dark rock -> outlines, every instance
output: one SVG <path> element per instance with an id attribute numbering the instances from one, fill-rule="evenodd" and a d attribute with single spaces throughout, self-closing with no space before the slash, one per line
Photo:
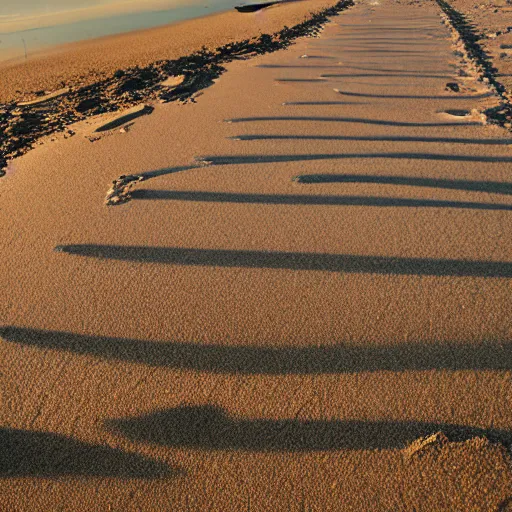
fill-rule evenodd
<path id="1" fill-rule="evenodd" d="M 144 85 L 145 85 L 143 80 L 139 78 L 129 78 L 120 84 L 118 88 L 118 91 L 122 93 L 122 92 L 126 92 L 143 89 Z"/>
<path id="2" fill-rule="evenodd" d="M 446 90 L 448 90 L 454 92 L 460 92 L 460 89 L 459 84 L 458 84 L 454 82 L 451 82 L 446 84 Z"/>
<path id="3" fill-rule="evenodd" d="M 91 97 L 93 98 L 88 98 L 82 101 L 76 106 L 76 110 L 81 113 L 84 113 L 96 108 L 100 106 L 101 103 L 99 98 L 95 97 Z"/>

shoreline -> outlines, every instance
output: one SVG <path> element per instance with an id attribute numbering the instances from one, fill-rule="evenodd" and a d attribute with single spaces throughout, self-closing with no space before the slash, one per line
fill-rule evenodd
<path id="1" fill-rule="evenodd" d="M 40 91 L 50 92 L 65 87 L 83 87 L 105 79 L 116 71 L 133 67 L 145 67 L 164 59 L 176 59 L 199 51 L 204 47 L 212 50 L 229 43 L 260 36 L 265 33 L 276 33 L 284 27 L 297 25 L 318 11 L 324 10 L 336 4 L 334 0 L 303 0 L 299 2 L 287 2 L 253 13 L 240 13 L 233 9 L 164 25 L 60 45 L 40 50 L 27 61 L 21 60 L 0 62 L 2 77 L 0 84 L 0 105 L 34 99 Z"/>
<path id="2" fill-rule="evenodd" d="M 88 9 L 71 11 L 67 18 L 65 13 L 58 13 L 51 19 L 47 16 L 27 18 L 2 23 L 0 16 L 0 31 L 3 35 L 0 47 L 0 65 L 5 62 L 11 65 L 24 63 L 27 59 L 23 52 L 26 50 L 31 61 L 33 57 L 41 57 L 50 52 L 65 50 L 67 45 L 84 43 L 100 39 L 169 26 L 173 24 L 229 11 L 237 4 L 238 0 L 212 0 L 206 5 L 198 0 L 187 2 L 180 0 L 153 0 L 148 4 L 141 5 L 131 2 L 131 10 L 126 8 L 126 4 L 109 4 L 111 9 L 96 11 L 92 8 Z M 79 18 L 80 13 L 84 18 Z"/>
<path id="3" fill-rule="evenodd" d="M 185 24 L 192 23 L 198 20 L 205 20 L 226 14 L 232 9 L 228 9 L 211 13 L 183 20 L 178 20 L 151 27 L 139 28 L 122 32 L 99 36 L 91 38 L 43 46 L 37 48 L 31 51 L 28 61 L 22 56 L 11 57 L 0 61 L 0 71 L 9 73 L 10 68 L 18 68 L 30 67 L 36 64 L 36 61 L 41 60 L 47 61 L 50 59 L 66 54 L 70 54 L 69 59 L 73 55 L 81 56 L 85 51 L 95 51 L 101 48 L 108 52 L 110 45 L 119 43 L 123 40 L 135 39 L 140 37 L 151 36 L 153 32 L 165 30 L 169 31 L 181 24 Z M 2 84 L 0 84 L 0 103 L 5 100 L 2 93 Z M 71 74 L 74 70 L 70 70 Z"/>

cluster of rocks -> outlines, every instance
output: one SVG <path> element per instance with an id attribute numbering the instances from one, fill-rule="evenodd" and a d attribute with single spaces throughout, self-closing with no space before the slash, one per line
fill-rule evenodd
<path id="1" fill-rule="evenodd" d="M 213 50 L 205 48 L 193 54 L 172 60 L 160 60 L 144 68 L 136 67 L 117 71 L 110 77 L 87 86 L 69 90 L 60 96 L 49 95 L 40 102 L 14 103 L 0 106 L 0 176 L 4 174 L 8 161 L 23 154 L 35 145 L 42 137 L 58 132 L 65 132 L 65 136 L 73 136 L 74 132 L 65 129 L 71 124 L 91 116 L 117 111 L 137 104 L 143 101 L 154 100 L 162 102 L 179 101 L 184 102 L 193 101 L 197 92 L 211 85 L 226 69 L 222 65 L 231 61 L 272 52 L 288 47 L 298 37 L 317 35 L 330 17 L 352 5 L 354 0 L 340 0 L 332 7 L 319 12 L 303 22 L 292 27 L 285 27 L 280 31 L 273 34 L 263 34 L 258 37 L 228 44 Z M 174 85 L 165 85 L 169 77 L 181 77 Z M 41 91 L 35 95 L 44 96 L 45 92 Z"/>
<path id="2" fill-rule="evenodd" d="M 498 69 L 494 66 L 492 60 L 480 44 L 479 41 L 488 37 L 488 34 L 481 34 L 465 15 L 459 12 L 445 0 L 436 0 L 446 16 L 446 21 L 456 34 L 455 45 L 467 69 L 482 82 L 486 84 L 495 91 L 500 100 L 499 105 L 489 108 L 483 113 L 488 121 L 501 125 L 508 129 L 512 129 L 512 99 L 507 89 L 497 78 Z M 460 70 L 465 74 L 465 70 Z"/>
<path id="3" fill-rule="evenodd" d="M 130 199 L 130 193 L 134 185 L 146 179 L 146 177 L 142 175 L 123 175 L 112 182 L 112 186 L 108 191 L 105 200 L 105 204 L 108 206 L 112 206 L 124 203 Z"/>

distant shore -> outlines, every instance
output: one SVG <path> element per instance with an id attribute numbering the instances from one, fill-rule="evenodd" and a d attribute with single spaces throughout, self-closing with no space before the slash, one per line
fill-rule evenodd
<path id="1" fill-rule="evenodd" d="M 231 42 L 256 37 L 263 33 L 274 33 L 287 25 L 292 26 L 301 22 L 312 13 L 326 8 L 334 4 L 334 0 L 303 0 L 303 1 L 275 5 L 255 13 L 240 13 L 234 10 L 154 28 L 64 45 L 34 55 L 27 61 L 11 61 L 0 63 L 2 78 L 0 82 L 0 102 L 5 104 L 17 101 L 34 99 L 39 91 L 49 92 L 66 87 L 80 87 L 101 81 L 118 70 L 138 66 L 143 67 L 159 60 L 179 58 L 204 48 L 213 49 Z"/>
<path id="2" fill-rule="evenodd" d="M 239 0 L 143 0 L 102 0 L 101 4 L 94 4 L 87 7 L 58 11 L 51 10 L 52 3 L 62 0 L 49 0 L 50 11 L 32 12 L 34 14 L 0 15 L 0 65 L 9 60 L 13 63 L 30 59 L 34 56 L 63 45 L 150 29 L 197 18 L 229 11 L 239 4 Z M 86 0 L 73 0 L 78 3 Z"/>

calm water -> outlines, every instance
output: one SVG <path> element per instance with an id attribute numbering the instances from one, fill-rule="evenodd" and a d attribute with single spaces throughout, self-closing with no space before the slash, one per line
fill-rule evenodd
<path id="1" fill-rule="evenodd" d="M 247 0 L 180 0 L 157 1 L 151 10 L 135 11 L 139 5 L 146 5 L 152 2 L 130 0 L 122 2 L 111 0 L 100 0 L 84 2 L 80 0 L 54 0 L 50 3 L 45 3 L 38 0 L 0 0 L 0 61 L 25 57 L 25 49 L 28 57 L 36 50 L 61 44 L 163 25 L 230 9 L 237 5 L 254 2 Z M 171 7 L 162 9 L 166 4 Z M 115 13 L 116 9 L 122 13 Z"/>

